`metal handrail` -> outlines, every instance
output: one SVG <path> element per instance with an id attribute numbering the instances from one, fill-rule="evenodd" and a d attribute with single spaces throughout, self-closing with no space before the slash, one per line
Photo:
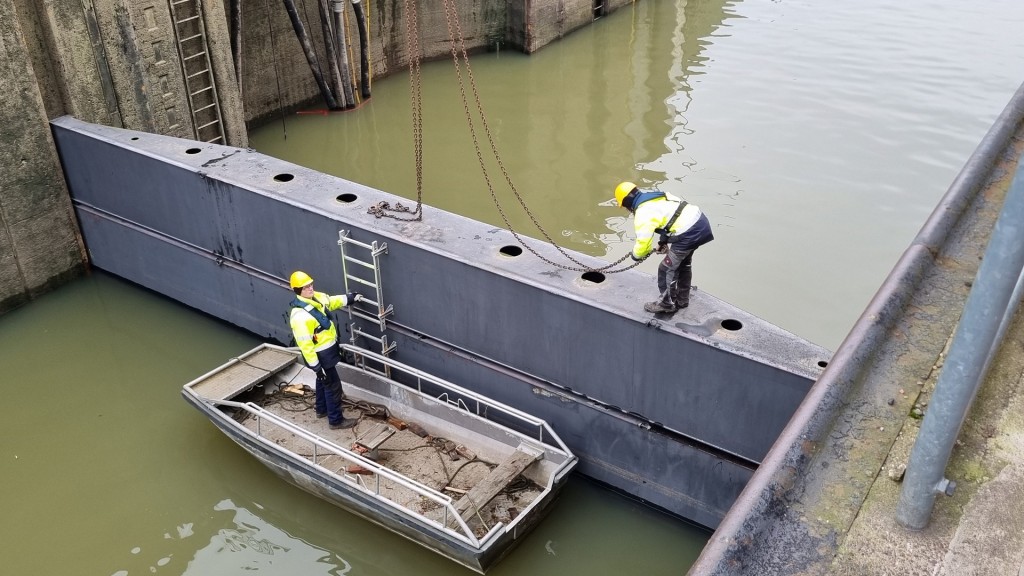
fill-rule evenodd
<path id="1" fill-rule="evenodd" d="M 366 357 L 416 378 L 416 390 L 426 397 L 431 397 L 422 390 L 422 382 L 425 381 L 470 399 L 475 403 L 475 410 L 465 410 L 470 414 L 486 419 L 496 425 L 500 426 L 517 435 L 533 440 L 535 439 L 508 428 L 484 416 L 482 407 L 497 410 L 526 424 L 537 428 L 537 441 L 543 444 L 559 450 L 567 455 L 572 453 L 546 421 L 452 383 L 448 381 L 368 350 L 349 344 L 341 344 L 341 348 L 358 356 Z M 358 368 L 366 373 L 371 373 L 364 365 L 357 364 Z M 444 400 L 438 400 L 450 405 L 451 403 Z M 545 434 L 551 439 L 546 441 Z"/>
<path id="2" fill-rule="evenodd" d="M 1016 311 L 1024 281 L 1024 231 L 1019 227 L 1024 218 L 1024 162 L 1022 157 L 1000 212 L 955 333 L 919 433 L 911 452 L 896 512 L 896 520 L 907 529 L 920 530 L 927 526 L 936 496 L 941 493 L 952 495 L 956 483 L 943 476 L 965 417 L 987 372 L 991 360 L 999 348 L 1009 319 Z"/>
<path id="3" fill-rule="evenodd" d="M 318 447 L 354 463 L 396 483 L 436 503 L 445 509 L 445 516 L 443 524 L 401 505 L 380 493 L 380 483 L 378 479 L 375 491 L 352 481 L 318 464 L 315 455 L 311 465 L 341 481 L 352 486 L 391 506 L 399 508 L 403 511 L 477 548 L 481 548 L 481 540 L 476 537 L 466 523 L 457 512 L 451 498 L 430 487 L 396 472 L 292 423 L 252 403 L 243 403 L 227 400 L 218 400 L 204 399 L 211 404 L 244 410 L 255 416 L 259 422 L 266 420 L 312 443 L 314 447 Z M 295 453 L 275 443 L 271 443 L 274 449 L 288 452 L 298 457 Z M 448 527 L 449 520 L 454 520 L 462 531 L 457 531 Z M 261 438 L 266 437 L 258 427 L 256 435 Z"/>

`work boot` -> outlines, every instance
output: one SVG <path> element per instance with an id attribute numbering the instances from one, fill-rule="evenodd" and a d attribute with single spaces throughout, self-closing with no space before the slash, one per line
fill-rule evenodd
<path id="1" fill-rule="evenodd" d="M 677 309 L 672 299 L 672 292 L 676 283 L 671 283 L 662 293 L 659 299 L 645 304 L 644 309 L 646 312 L 658 314 L 659 313 L 674 313 Z"/>
<path id="2" fill-rule="evenodd" d="M 643 305 L 643 310 L 652 314 L 667 314 L 676 312 L 676 304 L 672 303 L 666 303 L 661 300 L 655 300 L 652 302 L 648 302 Z"/>
<path id="3" fill-rule="evenodd" d="M 665 302 L 661 299 L 655 301 L 646 303 L 644 305 L 644 311 L 651 313 L 674 313 L 677 309 L 674 303 L 670 302 Z"/>
<path id="4" fill-rule="evenodd" d="M 343 418 L 339 423 L 335 423 L 329 424 L 329 428 L 333 430 L 340 429 L 345 429 L 353 427 L 358 423 L 358 419 L 352 418 Z"/>

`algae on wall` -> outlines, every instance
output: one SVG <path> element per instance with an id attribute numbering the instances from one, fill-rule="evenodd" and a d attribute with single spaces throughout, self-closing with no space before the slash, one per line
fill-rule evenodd
<path id="1" fill-rule="evenodd" d="M 0 73 L 0 172 L 5 176 L 0 194 L 0 314 L 10 310 L 82 273 L 85 260 L 84 248 L 73 217 L 54 149 L 46 112 L 13 0 L 0 0 L 0 20 L 6 24 L 0 29 L 0 44 L 6 64 Z"/>

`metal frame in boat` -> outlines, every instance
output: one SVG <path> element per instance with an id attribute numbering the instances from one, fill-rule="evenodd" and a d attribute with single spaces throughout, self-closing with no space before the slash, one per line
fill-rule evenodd
<path id="1" fill-rule="evenodd" d="M 265 343 L 186 384 L 181 392 L 185 400 L 205 414 L 225 434 L 290 483 L 481 573 L 498 561 L 543 517 L 578 460 L 545 421 L 419 370 L 367 350 L 346 344 L 341 349 L 356 362 L 338 366 L 348 396 L 382 405 L 401 418 L 423 422 L 456 438 L 476 438 L 502 454 L 526 450 L 539 456 L 529 469 L 542 490 L 540 496 L 509 522 L 498 522 L 478 537 L 457 510 L 456 501 L 448 495 L 363 456 L 314 431 L 251 402 L 240 402 L 233 399 L 257 387 L 272 391 L 289 384 L 314 385 L 312 372 L 304 369 L 299 350 Z M 444 512 L 439 521 L 389 498 L 381 490 L 382 480 L 410 491 Z M 341 473 L 319 464 L 332 455 L 369 472 L 362 474 Z M 311 459 L 267 437 L 272 430 L 313 451 Z M 255 420 L 255 427 L 247 427 L 231 416 L 243 412 Z"/>

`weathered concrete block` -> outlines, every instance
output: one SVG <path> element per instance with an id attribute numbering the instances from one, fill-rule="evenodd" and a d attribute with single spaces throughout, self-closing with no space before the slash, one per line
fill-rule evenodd
<path id="1" fill-rule="evenodd" d="M 0 171 L 5 177 L 0 194 L 0 224 L 3 240 L 0 245 L 0 313 L 22 304 L 35 294 L 41 293 L 84 271 L 84 252 L 70 212 L 70 203 L 64 184 L 47 122 L 46 113 L 20 26 L 17 9 L 11 0 L 0 0 L 0 20 L 6 24 L 0 28 L 0 49 L 4 53 L 6 64 L 0 72 Z"/>

